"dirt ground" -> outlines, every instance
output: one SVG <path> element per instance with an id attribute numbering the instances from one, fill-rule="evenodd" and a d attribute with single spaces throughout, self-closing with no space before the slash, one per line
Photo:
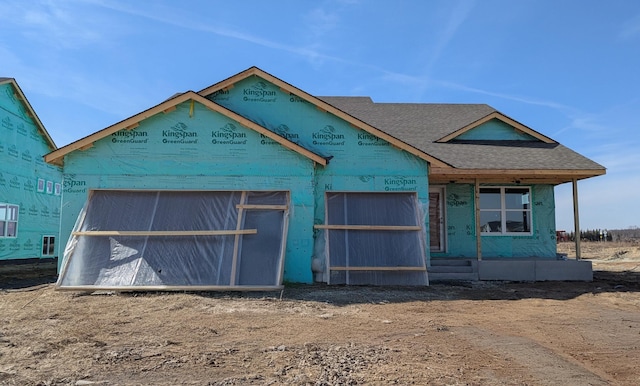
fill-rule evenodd
<path id="1" fill-rule="evenodd" d="M 267 293 L 150 293 L 92 294 L 55 291 L 50 283 L 56 278 L 53 271 L 41 271 L 30 274 L 11 272 L 0 273 L 0 385 L 338 385 L 368 384 L 469 385 L 640 385 L 640 244 L 583 244 L 583 257 L 593 260 L 595 278 L 593 282 L 552 282 L 532 283 L 476 282 L 437 284 L 423 288 L 288 286 L 284 291 Z M 571 244 L 562 244 L 558 250 L 571 255 Z"/>

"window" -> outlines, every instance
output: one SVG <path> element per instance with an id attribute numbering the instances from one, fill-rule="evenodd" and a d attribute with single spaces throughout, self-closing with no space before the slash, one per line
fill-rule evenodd
<path id="1" fill-rule="evenodd" d="M 18 219 L 18 215 L 19 209 L 18 205 L 14 205 L 5 203 L 0 203 L 0 238 L 13 238 L 17 237 Z"/>
<path id="2" fill-rule="evenodd" d="M 481 233 L 489 235 L 520 234 L 531 234 L 531 195 L 530 188 L 516 187 L 484 187 L 480 189 L 480 225 Z"/>
<path id="3" fill-rule="evenodd" d="M 42 256 L 45 257 L 54 257 L 55 255 L 55 237 L 53 236 L 43 236 L 42 247 Z"/>

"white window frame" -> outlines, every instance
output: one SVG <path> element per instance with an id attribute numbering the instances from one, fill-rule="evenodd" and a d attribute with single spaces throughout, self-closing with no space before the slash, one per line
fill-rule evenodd
<path id="1" fill-rule="evenodd" d="M 55 257 L 56 255 L 56 236 L 52 235 L 44 235 L 42 238 L 42 252 L 41 256 L 44 257 Z M 51 243 L 52 245 L 53 243 L 53 250 L 49 253 Z"/>
<path id="2" fill-rule="evenodd" d="M 480 207 L 480 213 L 485 212 L 500 212 L 501 218 L 500 231 L 484 231 L 481 223 L 481 235 L 486 236 L 529 236 L 533 235 L 532 196 L 531 187 L 527 186 L 480 186 L 480 195 L 482 195 L 482 189 L 500 189 L 500 208 L 484 208 Z M 506 196 L 505 191 L 508 189 L 518 189 L 527 190 L 529 198 L 528 208 L 510 209 L 506 208 Z M 528 224 L 529 228 L 528 232 L 507 232 L 507 212 L 528 212 Z"/>
<path id="3" fill-rule="evenodd" d="M 0 209 L 4 209 L 2 214 L 0 216 L 0 238 L 9 238 L 13 239 L 18 237 L 19 210 L 19 205 L 12 204 L 8 203 L 0 203 Z M 8 237 L 9 223 L 15 223 L 14 234 Z"/>

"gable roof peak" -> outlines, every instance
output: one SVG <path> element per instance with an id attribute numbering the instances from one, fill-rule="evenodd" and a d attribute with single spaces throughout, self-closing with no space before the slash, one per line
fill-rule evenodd
<path id="1" fill-rule="evenodd" d="M 528 127 L 496 110 L 493 111 L 493 112 L 443 137 L 434 142 L 443 143 L 449 142 L 470 131 L 477 128 L 483 124 L 495 119 L 504 123 L 512 127 L 516 130 L 526 134 L 544 143 L 551 144 L 557 144 L 556 141 Z"/>
<path id="2" fill-rule="evenodd" d="M 198 92 L 200 96 L 205 97 L 218 91 L 230 88 L 236 83 L 253 75 L 258 76 L 285 91 L 295 95 L 314 105 L 318 108 L 348 122 L 356 127 L 388 142 L 400 149 L 428 162 L 434 166 L 447 168 L 452 166 L 451 165 L 386 132 L 381 130 L 341 109 L 326 101 L 321 98 L 312 95 L 262 70 L 254 66 L 222 81 L 212 85 Z M 373 103 L 370 98 L 365 97 L 361 99 L 367 101 L 367 103 Z"/>
<path id="3" fill-rule="evenodd" d="M 47 144 L 51 150 L 56 150 L 57 146 L 51 137 L 35 112 L 35 111 L 27 99 L 25 95 L 19 86 L 15 78 L 5 77 L 0 77 L 0 85 L 5 84 L 10 84 L 13 86 L 16 97 L 25 107 L 28 115 L 30 116 L 36 126 L 37 129 L 44 138 Z"/>
<path id="4" fill-rule="evenodd" d="M 285 147 L 306 157 L 322 165 L 327 165 L 329 160 L 265 128 L 258 124 L 247 119 L 224 107 L 211 101 L 192 91 L 188 91 L 183 93 L 178 93 L 157 105 L 99 131 L 92 134 L 45 155 L 45 161 L 49 163 L 61 165 L 64 163 L 64 156 L 74 151 L 87 149 L 93 146 L 93 143 L 118 131 L 125 129 L 134 129 L 144 120 L 161 113 L 168 113 L 174 111 L 177 105 L 187 101 L 198 102 L 210 110 L 217 112 L 237 122 L 241 125 L 262 134 L 279 143 Z"/>

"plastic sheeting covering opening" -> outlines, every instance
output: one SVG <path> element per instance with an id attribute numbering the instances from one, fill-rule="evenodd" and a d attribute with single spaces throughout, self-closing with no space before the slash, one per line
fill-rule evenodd
<path id="1" fill-rule="evenodd" d="M 326 253 L 330 284 L 381 285 L 428 285 L 425 256 L 426 239 L 421 210 L 415 193 L 350 193 L 341 192 L 326 194 L 326 224 L 315 227 L 325 230 Z"/>
<path id="2" fill-rule="evenodd" d="M 129 191 L 93 190 L 79 216 L 65 251 L 62 269 L 57 285 L 60 289 L 85 290 L 263 290 L 281 288 L 289 209 L 289 192 L 237 191 Z"/>

